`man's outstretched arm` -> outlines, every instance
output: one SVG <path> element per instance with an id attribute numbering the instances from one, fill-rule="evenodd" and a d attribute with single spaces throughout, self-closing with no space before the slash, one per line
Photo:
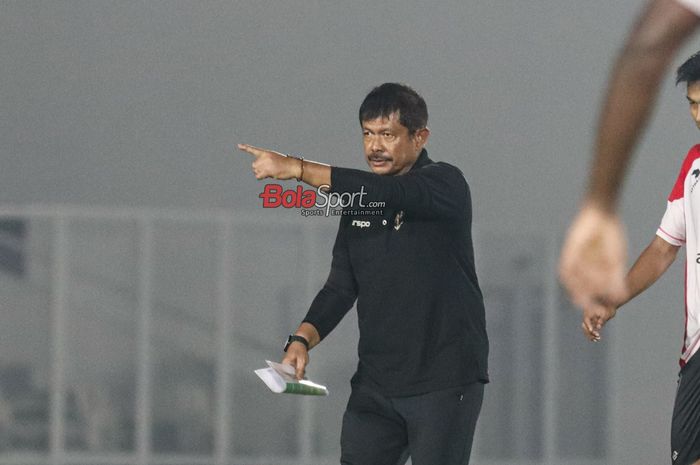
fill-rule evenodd
<path id="1" fill-rule="evenodd" d="M 699 17 L 675 0 L 653 0 L 648 5 L 633 28 L 613 68 L 606 96 L 599 119 L 593 163 L 589 178 L 589 186 L 583 203 L 567 234 L 560 258 L 560 278 L 575 303 L 583 308 L 601 298 L 616 301 L 624 295 L 624 271 L 626 263 L 626 238 L 616 210 L 623 178 L 634 149 L 644 129 L 655 102 L 660 84 L 675 53 L 700 23 Z"/>
<path id="2" fill-rule="evenodd" d="M 239 150 L 246 152 L 253 156 L 254 160 L 252 164 L 252 169 L 256 179 L 260 180 L 268 178 L 283 180 L 296 179 L 314 187 L 326 186 L 330 186 L 331 182 L 331 168 L 329 165 L 283 154 L 278 152 L 253 146 L 246 144 L 238 144 Z"/>

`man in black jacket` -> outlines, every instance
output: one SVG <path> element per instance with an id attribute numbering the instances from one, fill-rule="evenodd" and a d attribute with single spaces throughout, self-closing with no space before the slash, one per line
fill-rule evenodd
<path id="1" fill-rule="evenodd" d="M 409 454 L 414 465 L 468 465 L 476 422 L 481 408 L 484 384 L 488 382 L 487 365 L 488 346 L 483 301 L 475 270 L 471 231 L 471 200 L 468 184 L 457 167 L 430 159 L 424 147 L 430 134 L 427 125 L 428 113 L 425 102 L 410 86 L 388 83 L 371 90 L 360 107 L 359 118 L 363 132 L 365 156 L 372 172 L 334 167 L 242 144 L 238 147 L 254 156 L 253 169 L 257 179 L 297 179 L 315 187 L 324 186 L 332 193 L 349 194 L 364 192 L 368 201 L 383 202 L 383 209 L 342 216 L 334 247 L 330 275 L 298 329 L 288 338 L 283 362 L 296 366 L 297 376 L 303 376 L 309 350 L 326 337 L 356 301 L 359 323 L 358 369 L 352 379 L 352 393 L 343 419 L 341 464 L 353 465 L 394 465 L 405 462 Z"/>

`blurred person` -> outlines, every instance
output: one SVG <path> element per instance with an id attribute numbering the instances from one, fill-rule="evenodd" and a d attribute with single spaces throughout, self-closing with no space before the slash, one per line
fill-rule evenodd
<path id="1" fill-rule="evenodd" d="M 615 301 L 625 295 L 624 282 L 627 242 L 617 209 L 619 193 L 629 160 L 642 134 L 656 99 L 660 83 L 676 52 L 696 28 L 700 20 L 700 0 L 651 0 L 648 4 L 627 37 L 626 42 L 613 68 L 598 125 L 593 163 L 589 176 L 588 189 L 581 206 L 568 231 L 561 253 L 559 272 L 561 281 L 576 305 L 583 307 L 599 299 Z"/>
<path id="2" fill-rule="evenodd" d="M 297 376 L 302 378 L 309 358 L 308 351 L 326 338 L 357 300 L 359 331 L 359 364 L 351 382 L 352 392 L 343 418 L 340 463 L 348 465 L 393 465 L 407 462 L 409 454 L 414 465 L 468 465 L 474 433 L 483 398 L 484 384 L 488 382 L 487 365 L 488 344 L 483 301 L 476 274 L 471 233 L 471 200 L 469 187 L 459 168 L 429 159 L 425 146 L 429 136 L 427 107 L 423 98 L 407 85 L 386 83 L 371 90 L 358 111 L 363 135 L 365 159 L 371 172 L 326 165 L 242 144 L 238 147 L 256 157 L 252 166 L 256 179 L 296 179 L 336 194 L 365 193 L 367 201 L 384 202 L 384 208 L 352 213 L 358 206 L 345 207 L 334 246 L 329 277 L 296 332 L 288 337 L 283 362 L 295 366 Z"/>
<path id="3" fill-rule="evenodd" d="M 582 328 L 589 340 L 598 341 L 601 337 L 600 332 L 605 323 L 615 316 L 617 309 L 648 288 L 665 272 L 674 261 L 681 246 L 686 245 L 685 302 L 685 325 L 684 340 L 680 360 L 681 367 L 672 420 L 672 464 L 677 465 L 700 465 L 700 361 L 697 354 L 700 344 L 700 221 L 700 186 L 700 143 L 690 149 L 681 167 L 680 172 L 669 196 L 666 210 L 653 240 L 641 254 L 628 273 L 625 279 L 625 293 L 615 302 L 606 301 L 590 303 L 584 309 Z M 691 115 L 696 125 L 700 130 L 700 51 L 686 61 L 677 71 L 677 83 L 686 82 Z"/>

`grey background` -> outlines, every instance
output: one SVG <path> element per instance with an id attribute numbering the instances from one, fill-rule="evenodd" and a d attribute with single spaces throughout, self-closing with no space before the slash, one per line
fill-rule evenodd
<path id="1" fill-rule="evenodd" d="M 61 204 L 232 209 L 262 216 L 281 215 L 258 208 L 261 185 L 251 176 L 248 156 L 233 149 L 239 141 L 296 153 L 335 165 L 364 168 L 356 112 L 365 93 L 384 81 L 405 81 L 422 93 L 428 103 L 432 133 L 428 148 L 433 158 L 456 164 L 464 171 L 473 191 L 475 225 L 486 230 L 551 232 L 560 238 L 582 192 L 597 109 L 609 65 L 624 34 L 643 2 L 511 1 L 284 1 L 124 1 L 0 2 L 0 205 Z M 682 267 L 679 260 L 658 285 L 622 311 L 609 329 L 614 337 L 611 427 L 618 464 L 667 461 L 669 425 L 683 324 Z M 683 88 L 675 88 L 669 73 L 652 126 L 639 151 L 625 188 L 623 208 L 633 257 L 651 240 L 665 207 L 665 201 L 687 149 L 697 141 L 697 132 L 687 114 Z M 675 60 L 676 64 L 700 47 L 696 36 Z"/>

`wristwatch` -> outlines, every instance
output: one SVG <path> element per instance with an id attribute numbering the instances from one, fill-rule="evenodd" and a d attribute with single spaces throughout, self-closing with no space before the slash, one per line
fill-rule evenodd
<path id="1" fill-rule="evenodd" d="M 300 342 L 304 344 L 307 350 L 309 349 L 309 343 L 307 339 L 302 336 L 296 335 L 289 335 L 289 336 L 284 346 L 283 351 L 287 352 L 289 345 L 293 342 Z"/>

